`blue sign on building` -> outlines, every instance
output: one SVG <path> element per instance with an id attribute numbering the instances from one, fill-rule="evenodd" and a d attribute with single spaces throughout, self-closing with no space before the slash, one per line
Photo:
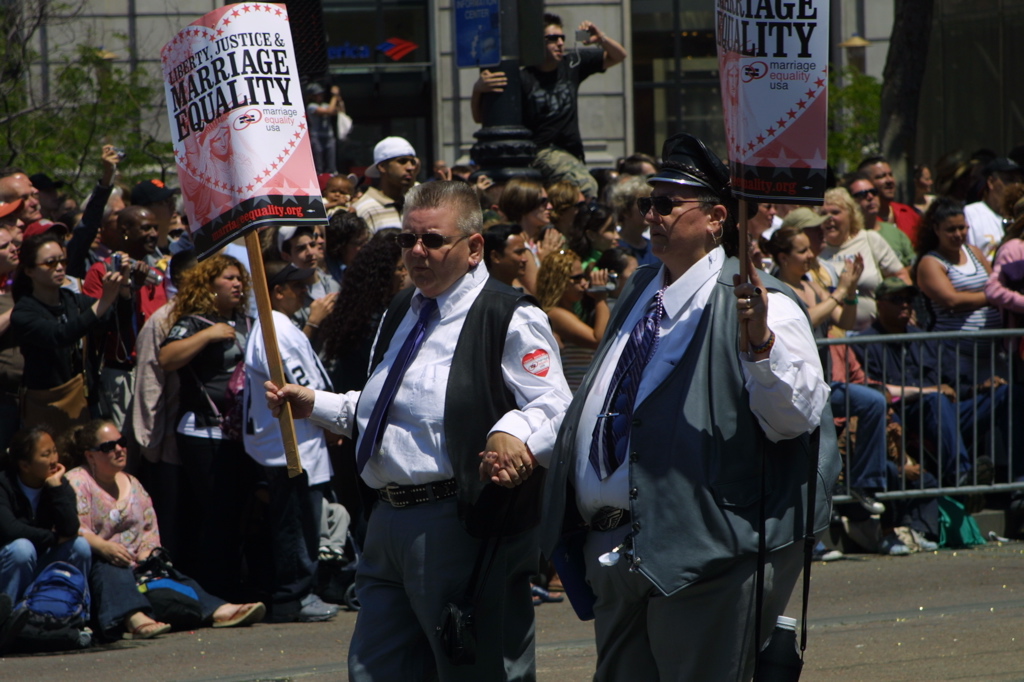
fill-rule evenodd
<path id="1" fill-rule="evenodd" d="M 455 46 L 457 67 L 461 68 L 494 66 L 499 64 L 501 59 L 500 28 L 500 0 L 454 0 L 455 28 Z"/>

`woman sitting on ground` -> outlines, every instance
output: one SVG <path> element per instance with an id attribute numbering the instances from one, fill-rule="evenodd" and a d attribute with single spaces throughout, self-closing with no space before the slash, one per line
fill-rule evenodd
<path id="1" fill-rule="evenodd" d="M 153 612 L 148 599 L 138 591 L 133 569 L 161 545 L 157 520 L 150 497 L 137 479 L 124 471 L 127 460 L 127 440 L 110 421 L 95 420 L 76 427 L 68 434 L 66 448 L 73 461 L 79 464 L 66 475 L 76 493 L 80 532 L 92 548 L 94 561 L 90 584 L 100 629 L 108 637 L 123 624 L 130 638 L 147 639 L 169 631 L 172 626 L 152 620 L 148 614 Z M 228 627 L 253 623 L 262 620 L 265 610 L 263 603 L 231 604 L 207 593 L 191 577 L 179 580 L 196 591 L 204 622 L 216 627 Z"/>
<path id="2" fill-rule="evenodd" d="M 13 604 L 20 600 L 26 588 L 38 572 L 54 561 L 65 561 L 75 566 L 86 575 L 90 574 L 91 552 L 87 542 L 78 536 L 79 523 L 75 511 L 75 495 L 65 475 L 65 467 L 59 462 L 59 455 L 48 427 L 38 425 L 18 431 L 12 438 L 0 477 L 0 593 L 6 594 Z"/>

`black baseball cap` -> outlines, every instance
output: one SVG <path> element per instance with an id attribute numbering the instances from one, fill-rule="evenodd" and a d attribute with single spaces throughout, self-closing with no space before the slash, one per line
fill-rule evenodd
<path id="1" fill-rule="evenodd" d="M 315 275 L 315 270 L 308 268 L 297 268 L 293 263 L 288 263 L 277 272 L 268 277 L 268 287 L 272 289 L 274 287 L 292 281 L 304 281 Z"/>

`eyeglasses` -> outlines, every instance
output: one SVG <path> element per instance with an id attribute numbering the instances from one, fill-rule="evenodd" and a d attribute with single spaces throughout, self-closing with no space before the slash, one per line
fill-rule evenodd
<path id="1" fill-rule="evenodd" d="M 38 267 L 43 267 L 47 269 L 53 270 L 60 266 L 67 266 L 67 258 L 56 258 L 54 259 L 49 259 L 37 264 Z"/>
<path id="2" fill-rule="evenodd" d="M 916 294 L 896 294 L 894 295 L 890 295 L 877 300 L 882 301 L 898 306 L 907 305 L 912 305 L 916 298 Z"/>
<path id="3" fill-rule="evenodd" d="M 565 34 L 549 34 L 545 36 L 545 41 L 551 43 L 556 42 L 560 40 L 564 42 L 566 38 Z"/>
<path id="4" fill-rule="evenodd" d="M 115 448 L 119 446 L 123 448 L 126 448 L 128 444 L 126 436 L 122 435 L 119 439 L 105 442 L 92 447 L 91 450 L 105 453 L 109 453 L 115 450 Z"/>
<path id="5" fill-rule="evenodd" d="M 863 200 L 869 196 L 878 196 L 879 193 L 877 189 L 871 188 L 852 193 L 853 198 L 857 200 Z"/>
<path id="6" fill-rule="evenodd" d="M 398 245 L 404 249 L 413 249 L 420 241 L 426 249 L 439 249 L 444 245 L 450 243 L 457 243 L 467 238 L 469 235 L 463 235 L 457 239 L 451 236 L 447 236 L 435 233 L 427 233 L 419 234 L 408 232 L 402 232 L 395 235 L 395 239 Z"/>
<path id="7" fill-rule="evenodd" d="M 580 274 L 569 275 L 569 279 L 574 282 L 579 282 L 587 279 L 588 275 L 585 273 L 578 273 Z"/>
<path id="8" fill-rule="evenodd" d="M 689 203 L 706 203 L 702 200 L 698 199 L 675 199 L 670 197 L 660 196 L 654 197 L 641 197 L 636 200 L 636 204 L 642 215 L 646 215 L 653 207 L 656 212 L 664 217 L 668 215 L 673 211 L 674 207 Z"/>

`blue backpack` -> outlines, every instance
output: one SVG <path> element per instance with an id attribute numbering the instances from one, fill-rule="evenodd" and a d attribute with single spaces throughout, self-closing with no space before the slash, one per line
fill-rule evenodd
<path id="1" fill-rule="evenodd" d="M 88 647 L 91 643 L 91 633 L 86 629 L 91 605 L 87 579 L 79 569 L 69 563 L 58 561 L 45 567 L 27 588 L 21 601 L 17 603 L 10 618 L 19 649 L 50 650 Z"/>

